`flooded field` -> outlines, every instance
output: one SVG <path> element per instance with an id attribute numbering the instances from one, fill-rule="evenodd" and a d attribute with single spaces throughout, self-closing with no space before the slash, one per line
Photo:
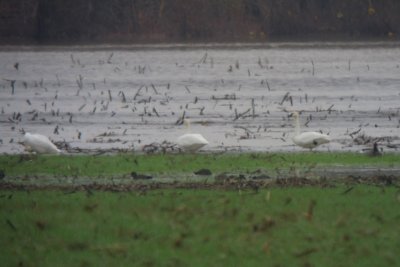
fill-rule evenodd
<path id="1" fill-rule="evenodd" d="M 376 142 L 385 151 L 398 151 L 400 147 L 400 45 L 370 44 L 276 44 L 268 46 L 263 45 L 245 46 L 173 46 L 40 48 L 1 49 L 0 57 L 0 153 L 22 153 L 24 148 L 20 144 L 24 131 L 44 134 L 59 144 L 66 143 L 70 148 L 62 148 L 68 153 L 88 153 L 100 150 L 115 151 L 121 150 L 142 151 L 144 146 L 154 143 L 168 142 L 168 146 L 173 144 L 178 136 L 186 132 L 181 118 L 191 118 L 193 132 L 201 133 L 210 143 L 203 151 L 299 151 L 304 150 L 292 144 L 293 123 L 288 116 L 291 111 L 301 111 L 302 131 L 320 131 L 331 136 L 332 142 L 316 149 L 324 151 L 361 151 Z"/>

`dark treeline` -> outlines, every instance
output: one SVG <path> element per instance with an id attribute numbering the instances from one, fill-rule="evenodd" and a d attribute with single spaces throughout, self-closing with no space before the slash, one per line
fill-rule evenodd
<path id="1" fill-rule="evenodd" d="M 121 42 L 132 43 L 155 42 L 211 42 L 287 40 L 305 40 L 348 39 L 357 40 L 373 38 L 388 39 L 397 39 L 400 28 L 400 0 L 231 0 L 0 0 L 0 43 L 56 43 Z"/>

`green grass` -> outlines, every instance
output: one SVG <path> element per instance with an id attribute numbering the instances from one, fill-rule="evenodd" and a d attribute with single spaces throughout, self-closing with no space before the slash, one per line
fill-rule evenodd
<path id="1" fill-rule="evenodd" d="M 270 170 L 295 167 L 300 168 L 308 168 L 318 166 L 334 166 L 338 165 L 351 166 L 384 166 L 388 167 L 395 166 L 400 166 L 400 156 L 395 154 L 388 154 L 381 157 L 369 157 L 361 154 L 351 153 L 307 153 L 260 153 L 238 154 L 194 154 L 184 155 L 180 154 L 154 155 L 144 155 L 122 154 L 107 156 L 90 156 L 86 155 L 72 156 L 38 156 L 24 157 L 16 155 L 12 156 L 0 155 L 0 167 L 8 176 L 25 175 L 47 175 L 86 176 L 95 177 L 105 175 L 115 175 L 128 174 L 133 171 L 149 173 L 168 174 L 191 172 L 204 168 L 210 169 L 213 173 L 220 172 L 249 172 L 257 170 Z"/>
<path id="2" fill-rule="evenodd" d="M 41 190 L 27 191 L 0 190 L 0 260 L 3 266 L 336 266 L 400 266 L 400 233 L 399 229 L 400 213 L 400 194 L 398 188 L 357 185 L 349 192 L 344 184 L 330 188 L 307 187 L 299 188 L 278 188 L 262 189 L 257 194 L 253 191 L 197 190 L 152 190 L 143 195 L 138 192 L 117 193 L 96 191 L 92 194 L 82 191 L 73 193 L 56 190 Z M 39 158 L 46 161 L 52 158 Z"/>
<path id="3" fill-rule="evenodd" d="M 0 261 L 2 266 L 350 266 L 400 266 L 400 235 L 398 224 L 400 217 L 400 191 L 396 186 L 382 187 L 352 183 L 353 189 L 349 190 L 340 180 L 330 183 L 333 187 L 274 187 L 260 189 L 257 194 L 254 190 L 238 190 L 169 189 L 142 191 L 118 192 L 89 190 L 85 191 L 74 191 L 77 187 L 62 189 L 31 189 L 35 187 L 14 187 L 10 184 L 24 179 L 9 178 L 16 176 L 80 177 L 84 176 L 109 178 L 115 175 L 128 175 L 132 172 L 167 175 L 187 174 L 205 167 L 215 174 L 222 172 L 249 172 L 280 169 L 306 169 L 325 166 L 388 167 L 400 167 L 400 157 L 394 153 L 374 158 L 352 153 L 251 153 L 244 154 L 150 155 L 123 154 L 107 156 L 0 156 L 0 168 L 8 178 L 0 183 Z"/>

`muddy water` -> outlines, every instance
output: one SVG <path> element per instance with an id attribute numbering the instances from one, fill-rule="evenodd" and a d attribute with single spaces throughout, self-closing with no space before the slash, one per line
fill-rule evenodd
<path id="1" fill-rule="evenodd" d="M 317 149 L 321 151 L 361 151 L 377 141 L 385 151 L 397 151 L 400 147 L 400 44 L 275 44 L 268 46 L 261 45 L 249 46 L 192 46 L 95 47 L 43 48 L 27 47 L 0 51 L 0 153 L 23 153 L 23 147 L 18 143 L 22 138 L 22 131 L 47 134 L 53 141 L 69 143 L 70 151 L 125 150 L 141 151 L 144 145 L 166 141 L 173 143 L 177 137 L 186 131 L 182 125 L 177 124 L 183 114 L 192 121 L 191 131 L 203 134 L 210 143 L 203 151 L 302 151 L 292 143 L 293 126 L 288 114 L 293 110 L 302 111 L 301 122 L 304 131 L 320 131 L 330 135 L 334 141 Z"/>

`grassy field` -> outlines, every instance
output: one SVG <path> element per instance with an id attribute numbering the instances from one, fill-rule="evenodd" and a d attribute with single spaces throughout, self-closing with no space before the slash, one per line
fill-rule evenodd
<path id="1" fill-rule="evenodd" d="M 395 153 L 373 158 L 361 154 L 345 153 L 253 153 L 249 154 L 144 155 L 121 154 L 108 156 L 0 156 L 0 171 L 6 176 L 0 179 L 0 261 L 2 266 L 347 266 L 400 266 L 400 232 L 398 227 L 400 219 L 400 194 L 398 177 L 380 177 L 368 185 L 356 179 L 311 183 L 303 183 L 301 179 L 290 178 L 288 183 L 265 184 L 257 188 L 239 181 L 227 186 L 188 186 L 184 189 L 177 184 L 153 190 L 131 179 L 128 187 L 108 186 L 98 187 L 99 177 L 107 178 L 120 175 L 130 177 L 131 172 L 170 176 L 191 174 L 198 169 L 207 168 L 214 174 L 226 172 L 243 174 L 281 169 L 307 169 L 326 166 L 337 167 L 347 166 L 391 168 L 400 166 L 400 157 Z M 72 184 L 65 186 L 34 186 L 37 180 L 29 178 L 34 176 L 59 177 L 89 177 L 93 187 Z"/>
<path id="2" fill-rule="evenodd" d="M 263 189 L 257 192 L 250 190 L 153 190 L 143 194 L 139 192 L 97 192 L 50 190 L 23 191 L 19 190 L 0 190 L 0 260 L 3 266 L 336 266 L 400 266 L 400 233 L 399 229 L 400 213 L 400 192 L 398 188 L 357 185 L 350 187 L 339 185 L 328 188 L 312 187 Z"/>
<path id="3" fill-rule="evenodd" d="M 400 156 L 396 154 L 389 154 L 379 157 L 369 157 L 363 154 L 349 153 L 307 153 L 263 153 L 233 154 L 170 154 L 142 155 L 126 154 L 95 156 L 82 155 L 66 156 L 22 156 L 18 155 L 8 156 L 0 156 L 0 169 L 10 176 L 23 175 L 87 176 L 92 177 L 107 175 L 121 175 L 128 174 L 133 171 L 152 174 L 166 174 L 187 173 L 206 168 L 214 173 L 221 172 L 250 172 L 258 170 L 270 170 L 296 168 L 302 169 L 320 166 L 368 166 L 387 167 L 400 166 Z"/>

